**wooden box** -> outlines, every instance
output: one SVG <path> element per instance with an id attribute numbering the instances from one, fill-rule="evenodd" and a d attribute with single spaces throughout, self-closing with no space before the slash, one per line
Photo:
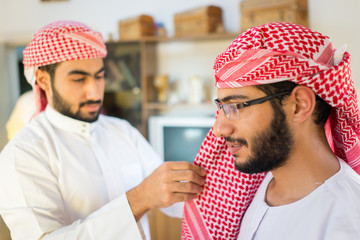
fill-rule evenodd
<path id="1" fill-rule="evenodd" d="M 262 25 L 267 23 L 276 22 L 288 22 L 302 25 L 308 27 L 309 23 L 308 18 L 308 5 L 307 0 L 244 0 L 240 2 L 241 22 L 241 31 L 244 31 L 251 27 Z"/>
<path id="2" fill-rule="evenodd" d="M 123 20 L 119 21 L 119 39 L 122 40 L 137 40 L 141 38 L 141 37 L 150 36 L 154 36 L 155 34 L 155 23 L 152 17 L 148 15 L 140 15 L 140 16 Z"/>
<path id="3" fill-rule="evenodd" d="M 217 32 L 220 28 L 221 31 L 223 29 L 222 8 L 215 6 L 205 6 L 207 7 L 202 7 L 175 14 L 174 19 L 175 36 L 184 36 L 205 35 L 211 33 Z"/>

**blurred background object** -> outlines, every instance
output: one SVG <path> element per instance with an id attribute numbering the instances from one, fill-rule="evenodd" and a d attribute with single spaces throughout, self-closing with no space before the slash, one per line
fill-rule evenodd
<path id="1" fill-rule="evenodd" d="M 6 124 L 6 128 L 7 132 L 8 140 L 12 139 L 18 131 L 22 129 L 27 123 L 29 123 L 36 109 L 35 102 L 34 92 L 32 90 L 27 92 L 26 92 L 20 96 L 11 114 L 9 119 Z"/>
<path id="2" fill-rule="evenodd" d="M 287 22 L 299 24 L 304 26 L 309 27 L 308 0 L 243 0 L 240 5 L 241 25 L 241 31 L 244 31 L 250 27 L 262 25 L 271 22 Z"/>
<path id="3" fill-rule="evenodd" d="M 155 36 L 156 31 L 155 27 L 155 23 L 153 17 L 145 14 L 139 16 L 119 21 L 119 34 L 120 40 L 135 40 L 148 36 Z"/>
<path id="4" fill-rule="evenodd" d="M 211 5 L 209 6 L 201 7 L 174 14 L 174 18 L 175 36 L 180 37 L 184 36 L 205 35 L 211 33 L 219 32 L 219 29 L 223 29 L 223 19 L 222 10 L 220 7 Z"/>

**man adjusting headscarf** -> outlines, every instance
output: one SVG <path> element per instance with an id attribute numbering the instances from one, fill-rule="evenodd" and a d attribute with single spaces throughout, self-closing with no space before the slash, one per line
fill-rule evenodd
<path id="1" fill-rule="evenodd" d="M 101 34 L 92 30 L 92 29 L 82 23 L 74 21 L 56 21 L 45 26 L 38 31 L 34 36 L 30 44 L 24 49 L 23 54 L 24 73 L 27 80 L 33 87 L 36 101 L 36 111 L 35 115 L 44 110 L 47 104 L 47 100 L 44 91 L 37 85 L 36 80 L 35 73 L 38 68 L 39 67 L 66 61 L 86 59 L 103 58 L 107 55 L 107 52 L 105 44 Z M 47 44 L 47 48 L 43 47 Z"/>
<path id="2" fill-rule="evenodd" d="M 169 216 L 182 217 L 183 202 L 193 199 L 201 192 L 206 171 L 199 166 L 186 162 L 163 162 L 139 131 L 126 120 L 101 114 L 104 97 L 106 67 L 104 61 L 107 52 L 101 35 L 82 23 L 70 21 L 61 21 L 49 24 L 39 30 L 24 51 L 24 62 L 27 79 L 33 86 L 37 95 L 37 112 L 43 111 L 35 117 L 10 140 L 0 154 L 0 214 L 10 231 L 12 239 L 96 239 L 107 240 L 122 239 L 139 240 L 151 238 L 147 213 L 154 209 L 159 209 Z"/>
<path id="3" fill-rule="evenodd" d="M 351 168 L 360 174 L 360 145 L 359 141 L 360 131 L 360 118 L 356 94 L 350 70 L 350 54 L 343 49 L 335 50 L 328 37 L 299 25 L 287 23 L 272 23 L 249 29 L 236 38 L 226 51 L 217 57 L 214 65 L 216 84 L 216 88 L 236 88 L 288 81 L 308 87 L 333 108 L 325 125 L 325 132 L 329 145 L 338 158 L 343 159 Z M 234 158 L 230 153 L 224 139 L 215 137 L 212 129 L 204 141 L 194 162 L 208 170 L 205 188 L 200 196 L 196 199 L 186 203 L 182 229 L 182 239 L 237 239 L 242 218 L 264 177 L 266 173 L 247 174 L 237 171 L 234 167 Z"/>

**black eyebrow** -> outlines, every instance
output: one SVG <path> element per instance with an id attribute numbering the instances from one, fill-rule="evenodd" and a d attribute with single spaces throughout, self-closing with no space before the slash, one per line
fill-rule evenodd
<path id="1" fill-rule="evenodd" d="M 94 74 L 96 75 L 100 73 L 105 71 L 105 66 L 103 67 L 97 72 Z"/>
<path id="2" fill-rule="evenodd" d="M 225 98 L 217 99 L 218 100 L 221 102 L 228 102 L 232 100 L 244 100 L 249 99 L 249 97 L 242 95 L 231 95 L 224 97 Z"/>
<path id="3" fill-rule="evenodd" d="M 68 75 L 78 74 L 83 75 L 90 76 L 92 75 L 88 72 L 80 70 L 73 70 L 69 72 Z M 98 74 L 105 71 L 105 67 L 102 67 L 100 70 L 95 73 L 96 76 Z"/>

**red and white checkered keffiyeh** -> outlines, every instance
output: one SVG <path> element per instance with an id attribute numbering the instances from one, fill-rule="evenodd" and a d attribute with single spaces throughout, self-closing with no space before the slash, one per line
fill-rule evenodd
<path id="1" fill-rule="evenodd" d="M 35 95 L 37 109 L 35 115 L 45 109 L 47 102 L 45 94 L 36 83 L 35 72 L 38 67 L 66 61 L 86 59 L 103 58 L 107 55 L 106 47 L 102 35 L 98 32 L 93 31 L 91 28 L 82 23 L 74 21 L 56 21 L 45 26 L 38 31 L 34 36 L 32 40 L 23 51 L 23 57 L 24 71 L 26 79 L 33 87 Z"/>
<path id="2" fill-rule="evenodd" d="M 345 160 L 356 172 L 360 173 L 360 146 L 359 142 L 360 130 L 360 118 L 356 93 L 351 75 L 350 64 L 350 55 L 344 49 L 334 50 L 328 37 L 299 25 L 287 23 L 270 23 L 262 26 L 251 28 L 236 38 L 226 51 L 217 57 L 214 65 L 217 88 L 233 88 L 245 86 L 278 82 L 287 80 L 310 87 L 314 92 L 333 107 L 331 114 L 325 126 L 325 131 L 330 145 L 337 156 Z M 234 167 L 233 163 L 234 159 L 228 151 L 223 138 L 216 138 L 210 130 L 194 162 L 206 168 L 208 173 L 204 190 L 198 198 L 185 204 L 185 209 L 182 230 L 182 239 L 237 239 L 241 219 L 263 178 L 265 173 L 248 175 L 238 172 Z"/>

